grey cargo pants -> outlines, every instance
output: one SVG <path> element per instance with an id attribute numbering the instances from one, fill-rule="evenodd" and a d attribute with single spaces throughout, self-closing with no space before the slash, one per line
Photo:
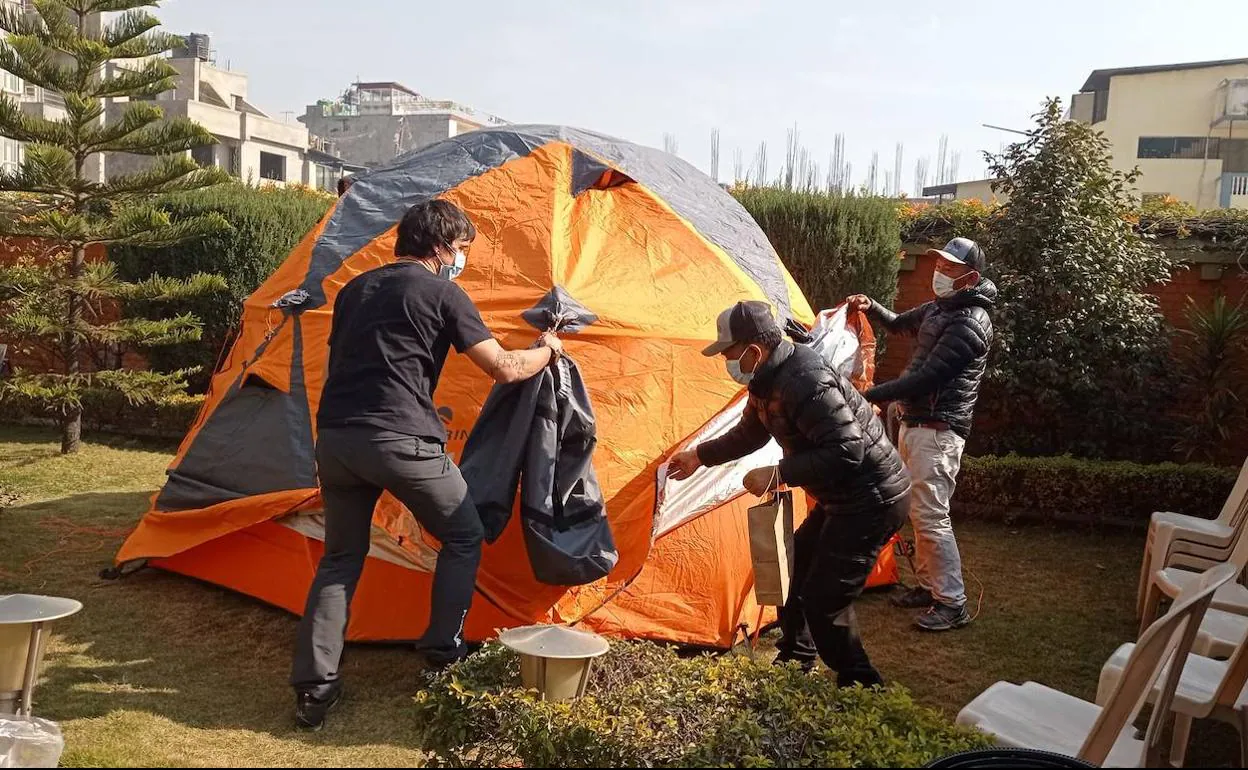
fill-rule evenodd
<path id="1" fill-rule="evenodd" d="M 463 623 L 471 604 L 482 550 L 483 526 L 461 475 L 440 444 L 370 428 L 343 428 L 321 430 L 316 448 L 318 471 L 325 512 L 325 550 L 312 585 L 298 632 L 291 682 L 296 690 L 322 700 L 339 688 L 339 667 L 345 640 L 350 604 L 369 550 L 373 510 L 383 491 L 389 491 L 410 510 L 422 526 L 442 543 L 433 580 L 429 626 L 417 645 L 435 665 L 460 659 L 467 649 L 462 638 Z"/>

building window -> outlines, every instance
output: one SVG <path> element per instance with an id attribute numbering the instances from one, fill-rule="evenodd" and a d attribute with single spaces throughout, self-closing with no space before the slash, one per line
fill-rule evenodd
<path id="1" fill-rule="evenodd" d="M 1099 90 L 1094 93 L 1094 97 L 1092 123 L 1098 123 L 1106 120 L 1108 111 L 1109 90 Z"/>
<path id="2" fill-rule="evenodd" d="M 6 71 L 3 74 L 3 90 L 8 93 L 18 95 L 23 95 L 25 90 L 25 84 L 22 79 Z"/>
<path id="3" fill-rule="evenodd" d="M 1139 137 L 1137 158 L 1145 159 L 1218 159 L 1222 156 L 1220 139 L 1215 137 Z"/>
<path id="4" fill-rule="evenodd" d="M 337 189 L 337 184 L 341 174 L 338 169 L 329 166 L 317 164 L 316 169 L 316 185 L 319 189 L 336 193 Z"/>
<path id="5" fill-rule="evenodd" d="M 21 143 L 15 140 L 4 138 L 0 138 L 0 169 L 5 173 L 17 173 L 20 169 L 23 158 L 23 148 Z"/>
<path id="6" fill-rule="evenodd" d="M 282 155 L 260 152 L 260 175 L 262 179 L 276 181 L 285 181 L 286 177 L 286 157 Z"/>
<path id="7" fill-rule="evenodd" d="M 191 151 L 191 158 L 201 167 L 206 168 L 215 166 L 214 149 L 214 145 L 206 145 L 193 148 Z"/>

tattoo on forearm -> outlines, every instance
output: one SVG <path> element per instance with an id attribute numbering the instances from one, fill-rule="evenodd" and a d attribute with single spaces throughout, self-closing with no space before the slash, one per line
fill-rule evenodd
<path id="1" fill-rule="evenodd" d="M 496 366 L 499 371 L 524 371 L 524 359 L 519 351 L 505 351 L 496 359 Z"/>

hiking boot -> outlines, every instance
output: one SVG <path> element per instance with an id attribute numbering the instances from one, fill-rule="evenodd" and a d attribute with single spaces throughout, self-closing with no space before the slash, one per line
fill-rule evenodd
<path id="1" fill-rule="evenodd" d="M 340 685 L 328 698 L 321 700 L 308 693 L 297 693 L 295 721 L 298 728 L 313 732 L 318 731 L 324 727 L 326 716 L 329 711 L 336 707 L 343 697 L 343 689 Z"/>
<path id="2" fill-rule="evenodd" d="M 773 665 L 796 664 L 802 672 L 808 674 L 814 672 L 816 665 L 816 661 L 812 660 L 801 659 L 789 656 L 782 652 L 773 659 Z"/>
<path id="3" fill-rule="evenodd" d="M 952 630 L 964 627 L 972 621 L 965 606 L 955 607 L 939 603 L 933 603 L 927 610 L 916 617 L 915 624 L 920 630 L 932 632 L 940 632 Z"/>
<path id="4" fill-rule="evenodd" d="M 890 602 L 893 606 L 904 609 L 926 609 L 931 607 L 934 602 L 931 592 L 917 585 L 895 594 L 890 598 Z"/>

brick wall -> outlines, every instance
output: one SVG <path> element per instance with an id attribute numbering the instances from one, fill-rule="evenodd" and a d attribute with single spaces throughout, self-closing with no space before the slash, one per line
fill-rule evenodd
<path id="1" fill-rule="evenodd" d="M 34 349 L 24 349 L 11 340 L 0 337 L 0 344 L 8 344 L 4 365 L 38 372 L 43 371 L 60 370 L 59 362 L 42 351 Z M 10 264 L 25 257 L 34 257 L 39 263 L 49 258 L 42 243 L 36 239 L 22 238 L 0 238 L 0 264 Z M 127 352 L 122 359 L 122 366 L 137 369 L 146 367 L 146 361 L 139 355 Z M 105 248 L 99 244 L 87 249 L 87 260 L 92 263 L 105 259 Z M 85 352 L 80 358 L 80 364 L 86 372 L 93 370 L 96 365 L 91 356 Z M 115 307 L 104 308 L 104 320 L 111 320 L 115 315 Z"/>
<path id="2" fill-rule="evenodd" d="M 1206 308 L 1220 293 L 1233 303 L 1242 300 L 1248 305 L 1248 270 L 1237 264 L 1234 257 L 1225 253 L 1172 249 L 1170 253 L 1183 263 L 1173 274 L 1171 282 L 1154 288 L 1161 311 L 1170 323 L 1180 329 L 1190 328 L 1185 313 L 1189 297 Z M 931 280 L 936 259 L 925 255 L 926 247 L 907 246 L 907 253 L 898 282 L 898 294 L 894 307 L 901 312 L 932 299 Z M 880 382 L 897 377 L 908 362 L 912 348 L 912 340 L 904 337 L 890 337 L 884 354 L 878 363 L 876 381 Z M 1243 431 L 1231 441 L 1224 459 L 1237 465 L 1248 452 L 1248 431 Z"/>
<path id="3" fill-rule="evenodd" d="M 1219 294 L 1225 294 L 1232 303 L 1243 299 L 1248 304 L 1248 271 L 1236 264 L 1234 258 L 1224 253 L 1175 250 L 1171 253 L 1183 262 L 1183 267 L 1175 271 L 1170 282 L 1154 289 L 1161 310 L 1169 322 L 1178 328 L 1188 328 L 1185 312 L 1189 296 L 1205 307 Z M 925 247 L 907 246 L 907 256 L 899 275 L 898 293 L 894 306 L 899 312 L 914 307 L 932 298 L 931 281 L 936 258 L 925 255 Z M 886 353 L 878 363 L 877 380 L 881 381 L 898 376 L 908 362 L 912 343 L 908 338 L 893 337 L 888 340 Z"/>

